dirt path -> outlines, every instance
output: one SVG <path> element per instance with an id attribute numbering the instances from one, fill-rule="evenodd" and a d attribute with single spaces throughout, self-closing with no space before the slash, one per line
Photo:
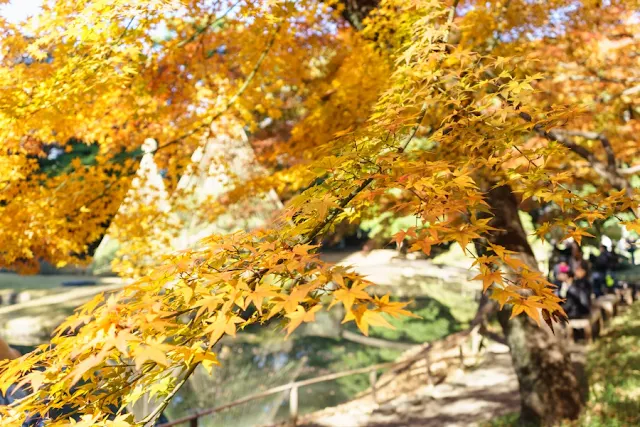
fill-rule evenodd
<path id="1" fill-rule="evenodd" d="M 459 427 L 476 426 L 498 416 L 517 411 L 519 407 L 518 383 L 506 347 L 495 345 L 490 348 L 483 362 L 477 367 L 450 376 L 444 383 L 434 386 L 426 385 L 419 387 L 410 393 L 402 394 L 382 404 L 375 404 L 372 399 L 359 399 L 334 408 L 329 408 L 302 420 L 301 426 L 308 427 L 357 427 L 361 426 L 380 427 L 398 427 L 402 426 L 417 427 L 442 426 Z"/>

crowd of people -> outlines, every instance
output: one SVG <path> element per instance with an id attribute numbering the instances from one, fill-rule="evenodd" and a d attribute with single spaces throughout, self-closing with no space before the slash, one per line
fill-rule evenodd
<path id="1" fill-rule="evenodd" d="M 600 245 L 597 253 L 591 253 L 589 257 L 585 257 L 581 247 L 574 242 L 566 242 L 562 248 L 554 244 L 553 252 L 550 262 L 549 280 L 556 285 L 556 294 L 564 299 L 563 308 L 569 318 L 584 318 L 589 316 L 591 309 L 591 300 L 608 293 L 614 293 L 622 284 L 615 279 L 613 272 L 619 268 L 621 255 L 616 252 L 615 245 L 605 240 Z M 632 264 L 635 244 L 629 244 Z"/>

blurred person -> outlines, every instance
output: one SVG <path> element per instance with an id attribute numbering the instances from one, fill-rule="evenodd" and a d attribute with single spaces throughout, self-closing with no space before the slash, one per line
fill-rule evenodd
<path id="1" fill-rule="evenodd" d="M 566 261 L 560 261 L 554 268 L 554 279 L 552 283 L 556 286 L 554 293 L 558 296 L 565 298 L 561 295 L 565 294 L 568 287 L 571 279 L 571 271 L 569 266 Z"/>
<path id="2" fill-rule="evenodd" d="M 584 259 L 584 255 L 581 248 L 577 243 L 573 242 L 571 246 L 571 255 L 568 262 L 569 266 L 574 275 L 577 270 L 581 269 L 585 270 L 585 275 L 588 276 L 589 267 L 588 262 Z"/>
<path id="3" fill-rule="evenodd" d="M 607 277 L 610 277 L 610 272 L 615 263 L 613 259 L 613 255 L 611 254 L 605 244 L 601 244 L 599 248 L 600 252 L 598 255 L 592 254 L 590 260 L 592 269 L 591 280 L 593 291 L 596 297 L 602 296 L 607 286 Z"/>
<path id="4" fill-rule="evenodd" d="M 591 309 L 590 295 L 591 291 L 589 283 L 586 277 L 586 271 L 579 267 L 575 272 L 573 277 L 566 281 L 566 285 L 560 289 L 559 296 L 566 300 L 561 304 L 569 319 L 576 319 L 585 318 L 589 316 Z"/>

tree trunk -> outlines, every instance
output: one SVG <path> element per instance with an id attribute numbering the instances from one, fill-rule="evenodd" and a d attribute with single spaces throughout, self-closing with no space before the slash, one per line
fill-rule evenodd
<path id="1" fill-rule="evenodd" d="M 511 352 L 513 362 L 519 382 L 521 398 L 521 423 L 531 425 L 553 425 L 564 419 L 574 419 L 578 417 L 583 405 L 576 375 L 570 358 L 559 338 L 555 337 L 548 328 L 539 327 L 536 323 L 523 315 L 510 320 L 510 310 L 506 309 L 499 312 L 498 316 Z M 518 252 L 523 260 L 532 268 L 538 269 L 534 254 L 527 240 L 518 212 L 518 203 L 510 187 L 502 186 L 489 190 L 487 200 L 494 214 L 491 225 L 505 231 L 489 236 L 489 240 L 510 250 Z M 362 22 L 369 12 L 379 5 L 379 0 L 341 0 L 345 7 L 343 16 L 357 30 L 362 30 Z"/>
<path id="2" fill-rule="evenodd" d="M 510 309 L 500 311 L 498 317 L 510 348 L 513 364 L 518 378 L 521 397 L 521 423 L 528 425 L 553 425 L 564 419 L 575 419 L 579 416 L 583 403 L 578 380 L 570 357 L 561 339 L 553 335 L 549 328 L 539 326 L 524 314 L 510 320 Z M 509 186 L 500 186 L 490 190 L 487 195 L 487 200 L 494 215 L 490 225 L 502 230 L 487 237 L 490 242 L 519 253 L 522 260 L 531 268 L 538 268 L 533 252 L 527 240 L 518 212 L 518 203 Z"/>
<path id="3" fill-rule="evenodd" d="M 359 31 L 363 29 L 363 20 L 370 12 L 378 6 L 380 0 L 341 0 L 341 3 L 344 5 L 344 9 L 342 13 L 343 17 L 348 21 L 353 28 Z"/>

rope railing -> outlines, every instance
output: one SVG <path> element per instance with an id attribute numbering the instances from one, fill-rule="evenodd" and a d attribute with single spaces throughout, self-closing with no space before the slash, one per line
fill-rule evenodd
<path id="1" fill-rule="evenodd" d="M 464 365 L 464 357 L 463 346 L 469 338 L 478 333 L 478 326 L 459 333 L 463 341 L 441 348 L 442 352 L 458 347 L 460 353 L 454 357 L 443 357 L 433 360 L 430 353 L 435 347 L 429 346 L 415 356 L 400 361 L 377 364 L 364 367 L 320 376 L 304 380 L 296 381 L 271 388 L 267 390 L 249 395 L 228 403 L 196 412 L 192 414 L 161 425 L 158 427 L 172 427 L 188 423 L 190 427 L 197 427 L 199 419 L 243 404 L 279 393 L 289 391 L 290 424 L 295 426 L 298 418 L 298 403 L 299 389 L 306 386 L 339 379 L 349 376 L 369 373 L 370 387 L 370 393 L 375 401 L 379 400 L 377 395 L 381 385 L 377 373 L 378 371 L 387 369 L 391 372 L 407 367 L 420 360 L 425 360 L 427 365 L 426 373 L 428 383 L 432 383 L 431 365 L 438 362 L 454 359 L 459 360 L 461 365 Z M 386 381 L 383 385 L 387 384 L 391 381 Z"/>

